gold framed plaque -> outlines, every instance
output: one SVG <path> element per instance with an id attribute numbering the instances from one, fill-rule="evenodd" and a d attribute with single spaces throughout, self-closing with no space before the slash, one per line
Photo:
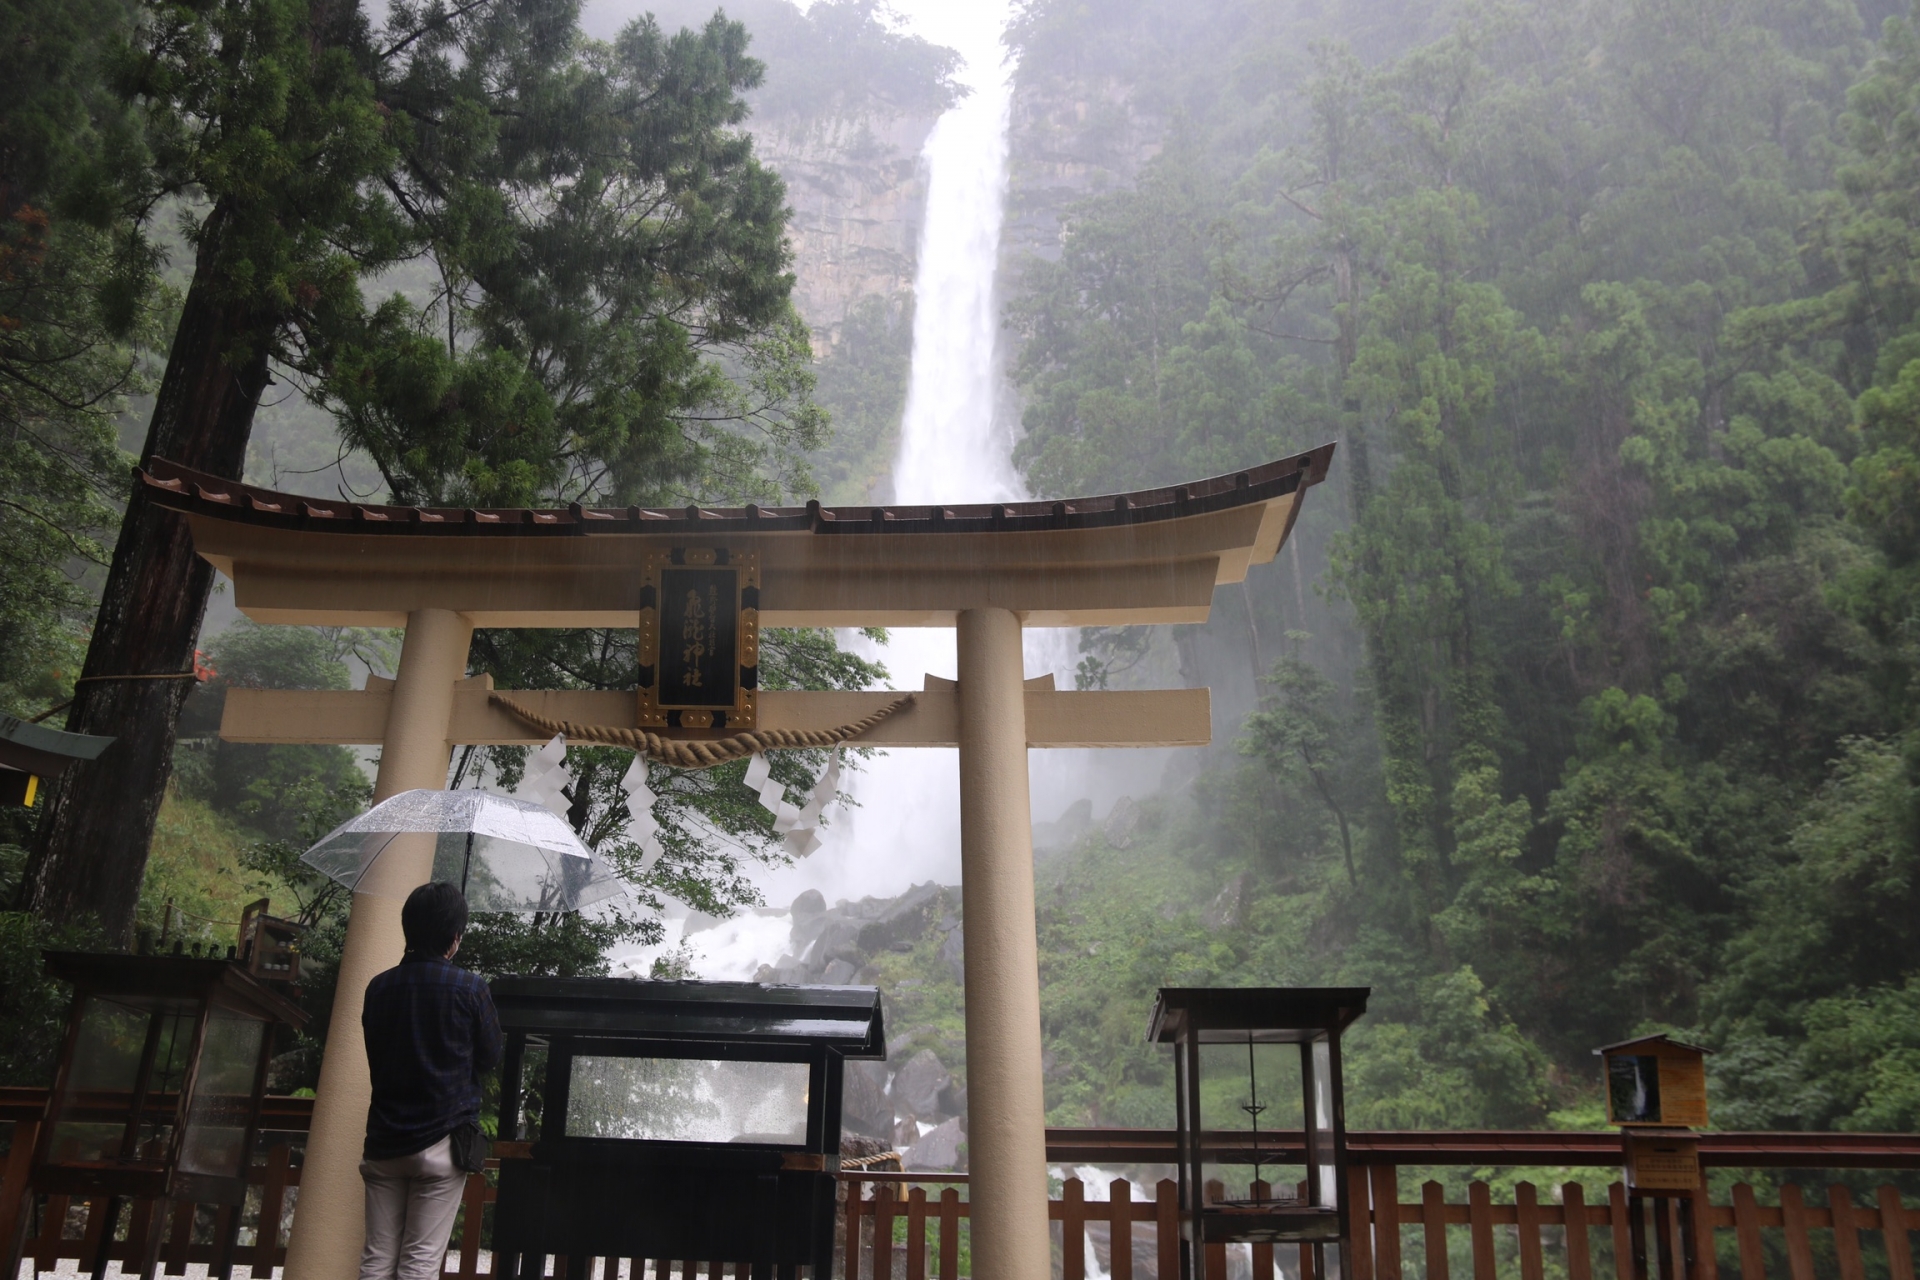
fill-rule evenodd
<path id="1" fill-rule="evenodd" d="M 677 547 L 648 553 L 644 559 L 638 641 L 638 725 L 648 728 L 736 731 L 755 728 L 758 675 L 759 562 L 757 553 L 733 552 L 724 547 Z"/>

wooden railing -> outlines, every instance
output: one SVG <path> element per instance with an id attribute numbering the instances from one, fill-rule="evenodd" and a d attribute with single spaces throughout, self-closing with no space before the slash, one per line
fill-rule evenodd
<path id="1" fill-rule="evenodd" d="M 250 1191 L 244 1206 L 199 1205 L 172 1201 L 134 1199 L 121 1227 L 121 1204 L 110 1197 L 35 1196 L 27 1200 L 28 1166 L 38 1121 L 16 1121 L 12 1145 L 0 1178 L 0 1204 L 23 1204 L 28 1214 L 18 1239 L 19 1255 L 37 1273 L 55 1271 L 62 1260 L 72 1260 L 83 1273 L 100 1274 L 115 1262 L 126 1276 L 138 1271 L 154 1213 L 165 1214 L 157 1275 L 184 1276 L 192 1264 L 205 1267 L 209 1280 L 234 1280 L 235 1276 L 269 1280 L 286 1261 L 286 1232 L 301 1176 L 288 1143 L 268 1145 L 264 1161 L 249 1168 Z M 469 1177 L 444 1276 L 472 1280 L 487 1274 L 480 1268 L 485 1208 L 496 1196 L 487 1175 Z M 564 1257 L 555 1275 L 567 1274 Z"/>
<path id="2" fill-rule="evenodd" d="M 1647 1211 L 1615 1182 L 1589 1199 L 1588 1183 L 1516 1184 L 1510 1202 L 1495 1203 L 1489 1183 L 1469 1182 L 1464 1203 L 1448 1203 L 1441 1182 L 1402 1187 L 1401 1165 L 1565 1169 L 1618 1167 L 1620 1147 L 1615 1133 L 1485 1132 L 1350 1134 L 1349 1194 L 1355 1223 L 1347 1280 L 1472 1280 L 1629 1280 L 1633 1210 Z M 212 1280 L 268 1280 L 284 1262 L 286 1229 L 301 1176 L 290 1139 L 306 1129 L 311 1103 L 301 1099 L 270 1099 L 263 1157 L 251 1168 L 248 1203 L 238 1208 L 135 1201 L 126 1214 L 103 1198 L 27 1197 L 28 1161 L 45 1092 L 0 1088 L 0 1122 L 15 1121 L 13 1143 L 0 1172 L 0 1201 L 29 1207 L 20 1250 L 37 1274 L 72 1260 L 84 1274 L 114 1262 L 131 1274 L 154 1213 L 166 1213 L 158 1274 L 179 1277 L 198 1264 Z M 1799 1184 L 1781 1184 L 1777 1204 L 1761 1205 L 1751 1185 L 1736 1183 L 1720 1204 L 1703 1191 L 1685 1205 L 1697 1256 L 1681 1275 L 1682 1233 L 1677 1214 L 1641 1221 L 1653 1275 L 1676 1280 L 1917 1280 L 1908 1233 L 1920 1229 L 1920 1214 L 1890 1185 L 1879 1186 L 1865 1206 L 1839 1185 L 1808 1205 Z M 965 1174 L 861 1172 L 844 1173 L 839 1275 L 851 1280 L 956 1280 L 967 1274 Z M 1118 1178 L 1099 1188 L 1068 1177 L 1049 1207 L 1060 1279 L 1177 1280 L 1178 1194 L 1171 1180 L 1140 1187 Z M 1920 1135 L 1705 1134 L 1701 1160 L 1708 1169 L 1920 1169 Z M 1168 1164 L 1174 1137 L 1168 1130 L 1053 1130 L 1048 1131 L 1048 1158 L 1060 1164 Z M 674 1260 L 551 1257 L 539 1272 L 579 1280 L 719 1280 L 719 1264 Z M 447 1280 L 475 1280 L 492 1272 L 484 1232 L 495 1190 L 488 1175 L 471 1177 L 443 1272 Z M 1310 1256 L 1293 1246 L 1255 1246 L 1245 1252 L 1255 1280 L 1316 1280 Z M 1283 1133 L 1261 1135 L 1261 1159 L 1298 1164 L 1295 1138 Z M 1227 1280 L 1227 1248 L 1210 1248 L 1201 1280 Z M 1208 1138 L 1216 1152 L 1246 1154 L 1244 1137 L 1224 1133 Z"/>
<path id="3" fill-rule="evenodd" d="M 1735 1183 L 1720 1204 L 1704 1182 L 1691 1200 L 1640 1202 L 1614 1181 L 1589 1204 L 1587 1183 L 1515 1184 L 1511 1203 L 1495 1203 L 1488 1182 L 1468 1182 L 1465 1203 L 1448 1203 L 1442 1183 L 1427 1180 L 1406 1200 L 1397 1160 L 1414 1158 L 1423 1166 L 1602 1168 L 1620 1163 L 1619 1135 L 1478 1132 L 1350 1134 L 1349 1200 L 1354 1226 L 1345 1280 L 1450 1280 L 1457 1269 L 1465 1280 L 1632 1280 L 1635 1253 L 1644 1258 L 1641 1273 L 1665 1280 L 1869 1280 L 1868 1250 L 1877 1254 L 1874 1279 L 1917 1280 L 1908 1233 L 1920 1229 L 1920 1208 L 1907 1206 L 1895 1186 L 1883 1183 L 1864 1207 L 1840 1184 L 1825 1190 L 1826 1206 L 1809 1205 L 1799 1184 L 1782 1183 L 1776 1205 L 1761 1205 L 1751 1184 Z M 842 1250 L 845 1280 L 956 1280 L 965 1274 L 965 1174 L 847 1174 Z M 1102 1270 L 1114 1280 L 1176 1280 L 1179 1274 L 1177 1187 L 1170 1179 L 1139 1189 L 1122 1178 L 1096 1189 L 1068 1177 L 1050 1208 L 1060 1280 L 1084 1280 Z M 1702 1136 L 1702 1164 L 1708 1168 L 1907 1169 L 1920 1167 L 1920 1135 L 1711 1134 Z M 1050 1160 L 1170 1163 L 1172 1136 L 1164 1131 L 1049 1130 Z M 1242 1245 L 1254 1280 L 1316 1280 L 1311 1251 L 1298 1246 Z M 1208 1247 L 1200 1280 L 1227 1280 L 1228 1247 Z M 1289 1155 L 1284 1133 L 1261 1145 L 1263 1159 Z M 1231 1150 L 1240 1140 L 1223 1135 L 1218 1147 Z M 1634 1214 L 1640 1215 L 1640 1249 L 1635 1248 Z M 1692 1266 L 1685 1266 L 1687 1236 L 1693 1241 Z M 1105 1266 L 1089 1255 L 1090 1247 L 1106 1254 Z"/>

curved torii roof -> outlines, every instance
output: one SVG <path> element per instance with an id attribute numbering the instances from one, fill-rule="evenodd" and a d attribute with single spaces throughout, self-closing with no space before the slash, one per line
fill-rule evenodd
<path id="1" fill-rule="evenodd" d="M 1271 561 L 1292 527 L 1307 488 L 1325 479 L 1333 444 L 1300 455 L 1190 484 L 1101 497 L 986 505 L 713 509 L 595 508 L 473 510 L 379 506 L 285 494 L 207 475 L 158 459 L 137 476 L 152 500 L 189 518 L 198 552 L 234 581 L 237 607 L 256 621 L 287 624 L 398 626 L 418 607 L 459 610 L 481 627 L 631 627 L 639 610 L 642 558 L 648 549 L 716 543 L 761 557 L 760 621 L 765 626 L 952 626 L 959 610 L 976 607 L 1007 607 L 1036 627 L 1205 621 L 1215 585 L 1242 581 L 1249 565 Z"/>

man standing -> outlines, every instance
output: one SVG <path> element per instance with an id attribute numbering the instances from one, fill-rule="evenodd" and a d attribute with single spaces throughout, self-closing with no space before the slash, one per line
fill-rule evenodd
<path id="1" fill-rule="evenodd" d="M 406 950 L 400 965 L 376 976 L 367 987 L 362 1016 L 372 1089 L 361 1172 L 365 1185 L 366 1229 L 360 1280 L 438 1280 L 466 1178 L 477 1145 L 482 1076 L 501 1059 L 502 1036 L 488 986 L 480 977 L 452 963 L 468 920 L 465 897 L 452 884 L 430 883 L 413 890 L 401 911 Z"/>

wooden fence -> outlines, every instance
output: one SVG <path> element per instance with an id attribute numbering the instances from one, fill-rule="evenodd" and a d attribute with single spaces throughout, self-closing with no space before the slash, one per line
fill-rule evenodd
<path id="1" fill-rule="evenodd" d="M 1729 1204 L 1714 1204 L 1705 1185 L 1691 1200 L 1637 1201 L 1613 1182 L 1604 1201 L 1588 1204 L 1583 1184 L 1572 1181 L 1545 1195 L 1532 1182 L 1517 1183 L 1512 1204 L 1495 1204 L 1487 1182 L 1469 1183 L 1467 1204 L 1447 1203 L 1440 1182 L 1424 1182 L 1415 1201 L 1402 1201 L 1397 1167 L 1360 1164 L 1349 1170 L 1354 1225 L 1348 1280 L 1451 1280 L 1464 1242 L 1471 1280 L 1547 1280 L 1549 1253 L 1558 1255 L 1552 1274 L 1571 1280 L 1624 1280 L 1634 1273 L 1618 1260 L 1650 1256 L 1650 1273 L 1668 1280 L 1818 1280 L 1869 1280 L 1862 1237 L 1878 1243 L 1888 1280 L 1916 1280 L 1908 1232 L 1920 1229 L 1920 1209 L 1907 1207 L 1893 1185 L 1880 1185 L 1870 1206 L 1860 1206 L 1845 1186 L 1830 1186 L 1825 1207 L 1808 1205 L 1798 1184 L 1782 1184 L 1778 1206 L 1761 1206 L 1748 1183 L 1733 1185 Z M 969 1214 L 954 1174 L 903 1174 L 848 1178 L 845 1220 L 845 1280 L 959 1280 L 962 1225 Z M 1175 1280 L 1179 1275 L 1177 1187 L 1161 1179 L 1142 1200 L 1124 1178 L 1110 1182 L 1104 1200 L 1089 1200 L 1082 1180 L 1068 1177 L 1048 1216 L 1061 1225 L 1057 1241 L 1060 1280 L 1088 1280 L 1090 1227 L 1105 1237 L 1106 1273 L 1114 1280 Z M 1248 1256 L 1253 1279 L 1316 1280 L 1312 1252 L 1299 1246 L 1252 1245 Z M 1227 1245 L 1207 1248 L 1204 1280 L 1228 1280 Z M 1683 1266 L 1687 1234 L 1697 1243 L 1691 1271 Z M 1634 1214 L 1641 1214 L 1640 1247 L 1635 1249 Z M 1779 1262 L 1769 1271 L 1769 1236 Z"/>
<path id="2" fill-rule="evenodd" d="M 1643 1211 L 1642 1236 L 1659 1280 L 1919 1280 L 1908 1233 L 1920 1229 L 1920 1209 L 1908 1207 L 1893 1186 L 1880 1186 L 1865 1206 L 1838 1185 L 1808 1205 L 1798 1184 L 1782 1184 L 1777 1205 L 1761 1206 L 1748 1184 L 1733 1185 L 1728 1203 L 1713 1203 L 1704 1193 L 1658 1222 L 1616 1184 L 1590 1204 L 1580 1182 L 1547 1189 L 1520 1182 L 1510 1203 L 1495 1203 L 1486 1182 L 1469 1183 L 1466 1204 L 1448 1204 L 1439 1182 L 1402 1188 L 1400 1165 L 1525 1168 L 1617 1167 L 1620 1140 L 1613 1133 L 1350 1133 L 1350 1196 L 1356 1227 L 1345 1280 L 1455 1280 L 1569 1280 L 1623 1280 L 1615 1261 L 1634 1255 L 1633 1210 Z M 271 1098 L 246 1205 L 229 1207 L 35 1196 L 19 1249 L 37 1274 L 71 1260 L 84 1272 L 135 1271 L 155 1213 L 165 1214 L 157 1275 L 184 1276 L 190 1265 L 204 1266 L 212 1280 L 266 1280 L 284 1263 L 287 1226 L 301 1177 L 293 1143 L 307 1126 L 310 1102 Z M 840 1273 L 847 1280 L 954 1280 L 965 1274 L 966 1174 L 844 1173 Z M 1069 1177 L 1048 1212 L 1057 1224 L 1059 1280 L 1088 1280 L 1098 1269 L 1116 1280 L 1175 1280 L 1178 1274 L 1176 1190 L 1170 1180 L 1141 1188 L 1116 1179 L 1094 1200 L 1081 1180 Z M 1702 1136 L 1702 1164 L 1741 1169 L 1920 1169 L 1920 1135 L 1710 1134 Z M 1170 1163 L 1173 1136 L 1165 1130 L 1053 1130 L 1048 1132 L 1048 1158 L 1056 1162 Z M 694 1261 L 552 1257 L 538 1271 L 573 1280 L 720 1280 L 722 1267 Z M 447 1280 L 473 1280 L 492 1271 L 485 1241 L 492 1180 L 471 1177 L 443 1272 Z M 0 1089 L 0 1122 L 14 1121 L 13 1143 L 0 1170 L 0 1203 L 21 1204 L 44 1091 Z M 1264 1246 L 1242 1253 L 1256 1280 L 1320 1280 L 1296 1246 Z M 1299 1155 L 1285 1133 L 1270 1135 L 1261 1158 L 1280 1162 Z M 1210 1249 L 1202 1280 L 1228 1280 L 1227 1248 Z M 1697 1244 L 1693 1266 L 1679 1275 L 1684 1224 Z M 1242 1140 L 1224 1135 L 1216 1146 L 1230 1149 Z"/>

